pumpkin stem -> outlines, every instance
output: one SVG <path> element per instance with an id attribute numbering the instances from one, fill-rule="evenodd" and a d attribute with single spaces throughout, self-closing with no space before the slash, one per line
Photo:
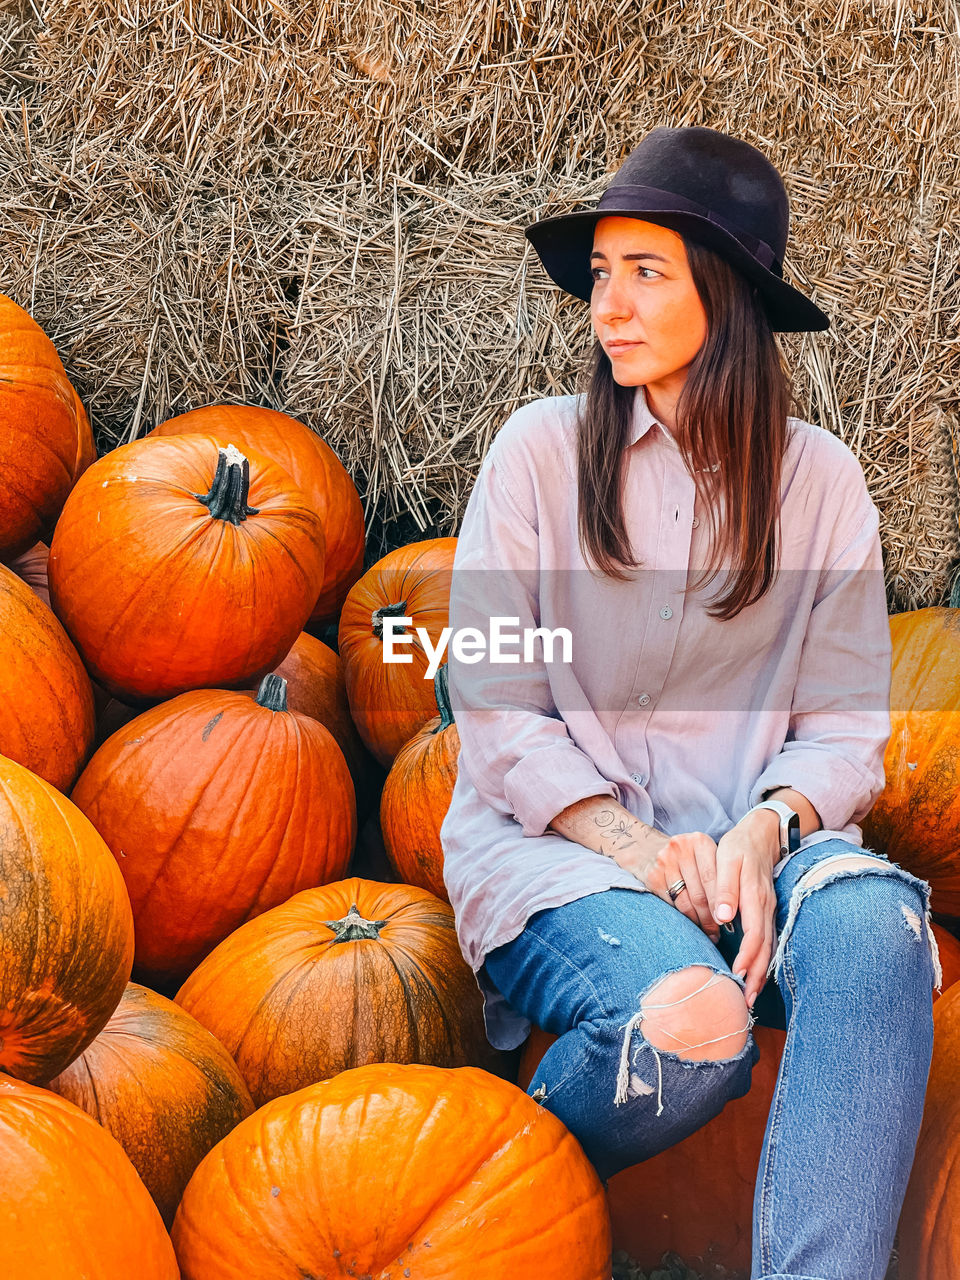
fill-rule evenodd
<path id="1" fill-rule="evenodd" d="M 387 616 L 404 616 L 407 602 L 403 600 L 399 602 L 386 605 L 373 611 L 371 615 L 372 632 L 382 641 L 383 635 L 383 618 Z"/>
<path id="2" fill-rule="evenodd" d="M 328 920 L 324 922 L 335 934 L 334 943 L 363 939 L 378 939 L 380 929 L 389 921 L 385 919 L 372 921 L 361 916 L 355 902 L 345 917 L 338 920 Z"/>
<path id="3" fill-rule="evenodd" d="M 434 692 L 440 716 L 440 722 L 431 732 L 435 734 L 440 732 L 454 724 L 454 717 L 449 699 L 448 678 L 448 664 L 445 663 L 438 668 L 434 678 Z"/>
<path id="4" fill-rule="evenodd" d="M 287 681 L 273 672 L 264 677 L 259 686 L 256 701 L 260 706 L 275 712 L 288 712 L 287 691 Z"/>
<path id="5" fill-rule="evenodd" d="M 960 608 L 960 570 L 954 578 L 949 598 L 949 608 Z"/>
<path id="6" fill-rule="evenodd" d="M 212 517 L 240 525 L 249 515 L 258 514 L 259 510 L 246 505 L 249 489 L 249 461 L 234 445 L 230 444 L 224 448 L 219 448 L 216 472 L 209 492 L 205 495 L 193 494 L 196 498 L 207 506 Z"/>

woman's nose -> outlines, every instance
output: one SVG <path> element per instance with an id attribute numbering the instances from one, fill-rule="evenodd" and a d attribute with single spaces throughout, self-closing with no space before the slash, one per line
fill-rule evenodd
<path id="1" fill-rule="evenodd" d="M 593 294 L 593 309 L 595 318 L 605 323 L 627 318 L 631 315 L 631 306 L 628 294 L 621 281 L 615 274 L 606 279 L 598 282 Z"/>

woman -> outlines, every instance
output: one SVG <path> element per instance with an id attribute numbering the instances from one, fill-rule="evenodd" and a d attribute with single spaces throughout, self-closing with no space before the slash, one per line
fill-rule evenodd
<path id="1" fill-rule="evenodd" d="M 828 318 L 780 275 L 789 215 L 779 174 L 754 147 L 706 128 L 656 129 L 631 153 L 593 210 L 537 222 L 526 231 L 553 281 L 590 304 L 596 352 L 587 394 L 544 398 L 515 411 L 493 441 L 467 505 L 454 564 L 450 624 L 474 643 L 450 649 L 450 690 L 462 744 L 455 792 L 442 829 L 446 879 L 462 949 L 484 994 L 488 1038 L 501 1049 L 520 1045 L 533 1022 L 558 1036 L 539 1063 L 528 1091 L 572 1129 L 603 1179 L 680 1141 L 748 1090 L 758 1052 L 751 1033 L 758 994 L 781 996 L 788 1034 L 757 1176 L 753 1241 L 753 1277 L 883 1280 L 913 1157 L 932 1050 L 931 986 L 941 981 L 929 916 L 929 885 L 864 846 L 858 825 L 883 788 L 892 664 L 877 516 L 855 454 L 832 433 L 789 416 L 790 388 L 772 332 L 824 329 Z M 567 628 L 567 654 L 545 636 L 509 657 L 479 643 L 505 621 L 516 635 Z M 709 597 L 703 587 L 723 570 L 725 589 Z"/>

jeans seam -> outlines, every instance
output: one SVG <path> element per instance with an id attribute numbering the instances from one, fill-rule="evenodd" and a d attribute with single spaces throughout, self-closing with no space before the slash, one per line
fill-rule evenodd
<path id="1" fill-rule="evenodd" d="M 772 1237 L 772 1223 L 768 1221 L 771 1180 L 770 1174 L 776 1143 L 776 1134 L 782 1110 L 782 1096 L 785 1090 L 781 1087 L 776 1090 L 775 1105 L 770 1114 L 766 1161 L 762 1172 L 759 1217 L 761 1267 L 766 1273 L 772 1269 L 771 1241 Z M 798 999 L 795 984 L 795 977 L 790 960 L 789 939 L 783 949 L 781 969 L 792 1002 L 788 1023 L 794 1026 L 794 1018 Z M 789 1035 L 789 1024 L 780 1070 L 780 1085 L 782 1086 L 789 1072 L 795 1036 Z"/>

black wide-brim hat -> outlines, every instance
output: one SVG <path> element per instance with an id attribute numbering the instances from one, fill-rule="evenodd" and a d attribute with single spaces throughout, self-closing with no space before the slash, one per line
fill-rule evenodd
<path id="1" fill-rule="evenodd" d="M 609 183 L 594 209 L 546 218 L 524 229 L 550 278 L 564 290 L 589 303 L 593 286 L 590 261 L 595 225 L 604 216 L 629 216 L 664 226 L 717 252 L 756 286 L 773 330 L 791 332 L 827 330 L 830 320 L 807 296 L 781 278 L 789 224 L 788 198 L 780 175 L 768 159 L 750 144 L 705 127 L 660 128 L 654 129 L 633 149 Z"/>

